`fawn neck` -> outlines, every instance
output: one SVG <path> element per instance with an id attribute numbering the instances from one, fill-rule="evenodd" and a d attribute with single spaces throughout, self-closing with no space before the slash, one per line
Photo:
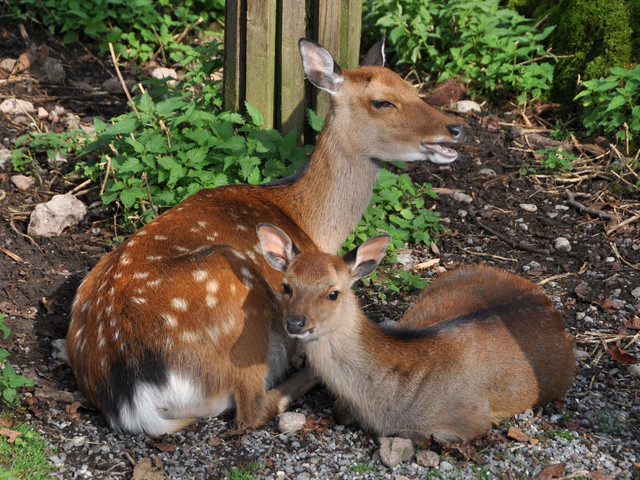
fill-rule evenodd
<path id="1" fill-rule="evenodd" d="M 340 247 L 349 233 L 355 228 L 370 202 L 380 165 L 379 161 L 362 155 L 348 140 L 344 127 L 330 111 L 326 119 L 325 126 L 317 141 L 317 145 L 310 160 L 296 179 L 282 184 L 279 205 L 289 217 L 295 220 L 305 233 L 311 237 L 322 252 L 335 253 Z"/>

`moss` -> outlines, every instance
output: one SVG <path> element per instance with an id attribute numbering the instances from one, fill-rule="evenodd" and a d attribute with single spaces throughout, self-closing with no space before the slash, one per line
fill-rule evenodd
<path id="1" fill-rule="evenodd" d="M 583 80 L 607 76 L 611 67 L 616 66 L 628 67 L 640 61 L 640 0 L 562 0 L 558 2 L 546 0 L 508 0 L 504 3 L 538 20 L 546 16 L 544 25 L 558 25 L 549 40 L 553 53 L 560 56 L 571 55 L 571 57 L 558 59 L 551 95 L 554 101 L 569 102 L 577 94 L 576 87 L 579 75 Z"/>

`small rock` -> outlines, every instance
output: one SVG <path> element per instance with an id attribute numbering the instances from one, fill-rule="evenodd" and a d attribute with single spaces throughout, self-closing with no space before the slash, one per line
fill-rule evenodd
<path id="1" fill-rule="evenodd" d="M 533 204 L 526 204 L 524 203 L 519 205 L 522 209 L 528 212 L 536 212 L 537 210 L 537 206 Z"/>
<path id="2" fill-rule="evenodd" d="M 36 205 L 35 209 L 31 214 L 28 229 L 28 234 L 32 236 L 59 236 L 65 228 L 77 224 L 85 217 L 87 209 L 85 205 L 71 194 L 55 195 L 49 202 Z"/>
<path id="3" fill-rule="evenodd" d="M 30 114 L 35 113 L 35 109 L 33 104 L 31 102 L 23 100 L 10 98 L 3 101 L 0 105 L 0 112 L 1 112 L 7 115 Z"/>
<path id="4" fill-rule="evenodd" d="M 111 94 L 125 94 L 120 81 L 117 77 L 113 77 L 103 82 L 102 87 L 106 91 Z M 128 78 L 124 80 L 128 90 L 130 90 L 136 85 L 136 80 Z"/>
<path id="5" fill-rule="evenodd" d="M 11 151 L 7 149 L 0 149 L 0 167 L 3 167 L 6 162 L 10 159 L 11 155 Z"/>
<path id="6" fill-rule="evenodd" d="M 631 291 L 631 295 L 636 299 L 640 298 L 640 286 L 635 288 Z M 0 150 L 0 154 L 1 156 L 1 152 Z M 0 161 L 1 163 L 1 158 Z"/>
<path id="7" fill-rule="evenodd" d="M 556 251 L 563 252 L 570 252 L 571 250 L 571 245 L 568 239 L 564 237 L 558 237 L 558 238 L 554 240 L 553 247 Z"/>
<path id="8" fill-rule="evenodd" d="M 0 69 L 4 70 L 6 72 L 12 72 L 14 68 L 16 63 L 16 59 L 9 58 L 5 58 L 1 60 L 0 61 Z"/>
<path id="9" fill-rule="evenodd" d="M 68 364 L 69 363 L 69 359 L 67 355 L 66 346 L 66 339 L 55 339 L 51 341 L 52 349 L 52 355 L 54 359 L 60 360 Z"/>
<path id="10" fill-rule="evenodd" d="M 459 209 L 457 213 L 460 218 L 465 218 L 468 214 L 468 212 L 467 211 L 463 209 Z"/>
<path id="11" fill-rule="evenodd" d="M 46 109 L 42 107 L 38 107 L 37 111 L 37 115 L 38 119 L 43 120 L 47 119 L 49 117 L 49 113 Z"/>
<path id="12" fill-rule="evenodd" d="M 578 349 L 574 349 L 573 352 L 575 357 L 577 361 L 587 362 L 590 358 L 590 354 L 587 352 L 583 350 Z"/>
<path id="13" fill-rule="evenodd" d="M 492 178 L 497 176 L 496 171 L 490 168 L 483 168 L 478 171 L 478 175 L 482 177 Z"/>
<path id="14" fill-rule="evenodd" d="M 473 101 L 467 100 L 462 100 L 453 104 L 452 107 L 455 111 L 456 110 L 461 113 L 481 113 L 482 110 L 479 104 Z"/>
<path id="15" fill-rule="evenodd" d="M 416 460 L 419 465 L 425 467 L 436 467 L 439 465 L 440 459 L 438 454 L 430 450 L 422 450 L 416 454 Z"/>
<path id="16" fill-rule="evenodd" d="M 159 79 L 170 78 L 177 79 L 178 77 L 176 72 L 174 69 L 163 67 L 157 67 L 151 72 L 151 76 L 154 78 Z"/>
<path id="17" fill-rule="evenodd" d="M 380 440 L 381 443 L 379 451 L 381 463 L 390 468 L 395 466 L 402 462 L 410 460 L 415 452 L 411 440 L 398 437 L 381 437 Z"/>
<path id="18" fill-rule="evenodd" d="M 469 195 L 465 193 L 461 192 L 455 192 L 452 194 L 452 198 L 457 201 L 460 202 L 470 204 L 473 200 L 473 198 Z"/>
<path id="19" fill-rule="evenodd" d="M 19 190 L 24 191 L 28 190 L 35 182 L 33 178 L 22 175 L 14 175 L 10 177 L 12 182 Z"/>
<path id="20" fill-rule="evenodd" d="M 628 366 L 628 371 L 631 377 L 640 378 L 640 364 L 633 364 Z"/>
<path id="21" fill-rule="evenodd" d="M 409 254 L 398 254 L 397 257 L 396 257 L 399 263 L 405 266 L 409 265 L 413 265 L 415 263 L 413 257 Z"/>
<path id="22" fill-rule="evenodd" d="M 278 428 L 280 432 L 284 433 L 288 433 L 297 431 L 303 428 L 306 423 L 306 417 L 304 414 L 295 412 L 284 412 L 280 417 L 278 424 Z"/>

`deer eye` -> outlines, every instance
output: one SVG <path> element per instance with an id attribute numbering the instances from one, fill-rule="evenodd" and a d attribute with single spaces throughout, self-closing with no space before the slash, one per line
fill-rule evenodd
<path id="1" fill-rule="evenodd" d="M 332 301 L 336 301 L 338 299 L 340 292 L 338 291 L 333 291 L 328 295 L 328 299 Z"/>
<path id="2" fill-rule="evenodd" d="M 282 286 L 283 293 L 288 296 L 292 295 L 291 294 L 291 289 L 289 285 L 285 283 L 283 283 Z"/>
<path id="3" fill-rule="evenodd" d="M 372 100 L 372 105 L 375 109 L 380 110 L 390 108 L 395 108 L 396 106 L 392 103 L 388 101 L 382 100 Z"/>

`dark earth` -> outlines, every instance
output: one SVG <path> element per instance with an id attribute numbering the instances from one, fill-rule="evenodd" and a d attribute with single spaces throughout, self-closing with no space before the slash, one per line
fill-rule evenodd
<path id="1" fill-rule="evenodd" d="M 586 439 L 609 435 L 623 446 L 608 453 L 621 459 L 628 439 L 640 438 L 640 380 L 627 369 L 640 358 L 640 197 L 633 170 L 620 165 L 620 151 L 601 138 L 581 138 L 578 133 L 561 146 L 577 158 L 570 172 L 544 172 L 534 151 L 559 144 L 548 137 L 555 124 L 548 112 L 510 108 L 494 111 L 484 107 L 483 113 L 466 116 L 470 129 L 466 144 L 460 147 L 460 158 L 448 167 L 417 162 L 407 170 L 416 182 L 429 182 L 439 195 L 432 203 L 448 230 L 432 248 L 409 245 L 405 251 L 425 279 L 463 264 L 488 263 L 522 275 L 541 285 L 560 311 L 580 351 L 579 372 L 606 402 L 609 393 L 627 414 L 618 432 L 607 432 L 595 422 L 567 421 L 563 426 Z M 51 421 L 94 424 L 103 439 L 109 432 L 100 414 L 78 400 L 75 382 L 68 365 L 54 356 L 52 341 L 65 338 L 72 299 L 81 279 L 104 254 L 114 248 L 113 236 L 120 234 L 112 208 L 100 208 L 97 184 L 79 186 L 84 179 L 63 174 L 42 161 L 33 186 L 24 192 L 14 185 L 9 161 L 0 170 L 0 311 L 6 314 L 4 322 L 12 331 L 11 336 L 0 344 L 11 353 L 10 361 L 37 384 L 26 391 L 28 421 L 47 436 L 53 448 L 59 448 L 68 440 L 55 429 Z M 25 72 L 0 80 L 0 102 L 8 98 L 25 99 L 50 112 L 58 105 L 69 115 L 77 115 L 83 125 L 90 126 L 95 115 L 106 120 L 128 109 L 125 96 L 106 93 L 100 85 L 115 74 L 110 61 L 96 59 L 85 51 L 64 48 L 51 38 L 43 38 L 66 70 L 67 80 L 56 85 Z M 32 238 L 26 235 L 29 216 L 36 204 L 50 200 L 53 195 L 71 191 L 91 209 L 84 221 L 54 238 Z M 372 288 L 364 288 L 363 301 L 370 316 L 397 319 L 409 305 L 416 291 L 388 294 L 386 303 L 378 301 Z M 32 118 L 24 124 L 0 113 L 0 148 L 13 150 L 15 139 L 30 130 L 65 130 L 65 124 Z M 28 47 L 17 31 L 0 29 L 0 58 L 15 58 Z M 103 478 L 105 471 L 117 472 L 117 478 L 131 478 L 133 465 L 138 459 L 132 446 L 128 463 L 114 470 L 108 465 L 93 468 L 93 478 Z M 326 410 L 332 400 L 323 390 L 310 393 L 306 402 Z M 636 458 L 621 478 L 640 478 L 640 458 Z M 560 236 L 568 239 L 570 251 L 556 250 L 553 245 Z M 582 398 L 587 392 L 571 390 L 563 407 L 570 409 L 571 398 Z M 528 174 L 522 175 L 522 166 L 530 166 Z"/>

